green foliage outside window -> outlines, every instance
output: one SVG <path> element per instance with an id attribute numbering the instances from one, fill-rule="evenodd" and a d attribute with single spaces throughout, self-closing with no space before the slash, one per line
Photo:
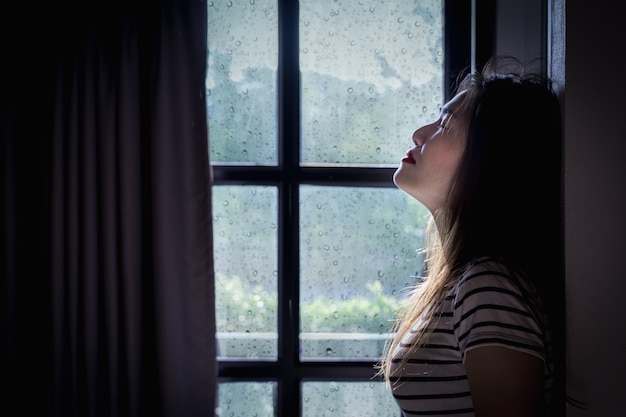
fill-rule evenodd
<path id="1" fill-rule="evenodd" d="M 383 284 L 379 281 L 371 281 L 366 284 L 368 296 L 357 296 L 343 300 L 335 300 L 324 297 L 318 297 L 311 302 L 300 306 L 304 322 L 301 327 L 316 332 L 368 333 L 379 334 L 388 332 L 393 318 L 400 306 L 397 297 L 383 294 Z M 239 276 L 228 277 L 218 272 L 216 276 L 217 309 L 222 312 L 218 321 L 218 332 L 228 332 L 263 333 L 277 331 L 273 312 L 276 312 L 277 295 L 258 285 L 250 291 Z"/>

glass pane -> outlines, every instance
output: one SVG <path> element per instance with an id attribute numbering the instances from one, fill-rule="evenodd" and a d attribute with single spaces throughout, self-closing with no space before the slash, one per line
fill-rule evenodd
<path id="1" fill-rule="evenodd" d="M 370 416 L 401 417 L 400 411 L 386 385 L 380 382 L 305 382 L 302 387 L 303 405 L 302 417 L 350 416 Z"/>
<path id="2" fill-rule="evenodd" d="M 411 142 L 410 137 L 415 128 L 437 117 L 443 98 L 443 0 L 424 0 L 416 1 L 394 0 L 383 1 L 377 0 L 300 0 L 300 46 L 302 138 L 301 157 L 302 164 L 395 164 Z"/>
<path id="3" fill-rule="evenodd" d="M 218 407 L 216 411 L 216 416 L 227 417 L 272 417 L 276 416 L 275 409 L 276 384 L 272 382 L 256 383 L 247 382 L 245 383 L 220 383 L 218 390 Z"/>
<path id="4" fill-rule="evenodd" d="M 214 251 L 216 282 L 216 313 L 218 337 L 218 356 L 225 357 L 277 358 L 277 191 L 276 187 L 252 186 L 213 186 L 213 198 Z"/>
<path id="5" fill-rule="evenodd" d="M 275 0 L 234 1 L 228 0 L 213 0 L 208 2 L 208 65 L 206 83 L 211 162 L 248 163 L 266 165 L 277 165 L 277 127 L 276 80 L 278 53 L 277 5 Z"/>
<path id="6" fill-rule="evenodd" d="M 301 357 L 306 358 L 325 358 L 334 357 L 349 358 L 380 357 L 403 290 L 415 282 L 415 276 L 422 274 L 423 261 L 418 250 L 423 247 L 424 231 L 429 214 L 423 205 L 396 188 L 363 188 L 302 186 L 300 190 L 300 249 Z"/>

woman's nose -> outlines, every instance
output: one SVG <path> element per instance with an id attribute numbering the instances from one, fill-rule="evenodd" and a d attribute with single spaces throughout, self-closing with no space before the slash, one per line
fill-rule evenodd
<path id="1" fill-rule="evenodd" d="M 412 138 L 413 141 L 416 145 L 421 147 L 425 143 L 426 139 L 428 136 L 427 134 L 429 125 L 426 125 L 419 128 L 413 133 Z"/>

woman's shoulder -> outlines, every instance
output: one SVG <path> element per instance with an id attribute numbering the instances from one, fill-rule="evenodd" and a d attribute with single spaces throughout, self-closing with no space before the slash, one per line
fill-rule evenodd
<path id="1" fill-rule="evenodd" d="M 459 283 L 464 282 L 468 282 L 474 280 L 478 280 L 491 277 L 498 280 L 505 279 L 511 279 L 516 275 L 503 259 L 492 257 L 483 257 L 479 258 L 475 258 L 468 262 L 464 270 L 460 275 L 459 279 Z"/>
<path id="2" fill-rule="evenodd" d="M 481 289 L 505 290 L 517 293 L 524 292 L 521 287 L 525 290 L 529 290 L 529 283 L 520 272 L 515 272 L 502 258 L 485 257 L 473 259 L 467 266 L 460 276 L 454 288 L 454 294 L 473 292 L 477 291 Z"/>

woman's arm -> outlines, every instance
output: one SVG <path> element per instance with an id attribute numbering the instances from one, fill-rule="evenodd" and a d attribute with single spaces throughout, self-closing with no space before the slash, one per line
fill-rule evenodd
<path id="1" fill-rule="evenodd" d="M 530 354 L 499 346 L 483 346 L 470 350 L 466 353 L 465 366 L 467 374 L 476 417 L 536 417 L 541 415 L 543 401 L 544 377 L 544 364 L 541 359 Z"/>

